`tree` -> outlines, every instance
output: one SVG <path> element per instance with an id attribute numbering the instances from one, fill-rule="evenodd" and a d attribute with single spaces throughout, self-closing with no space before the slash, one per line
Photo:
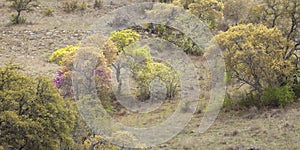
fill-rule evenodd
<path id="1" fill-rule="evenodd" d="M 113 41 L 117 48 L 118 48 L 118 52 L 117 55 L 119 55 L 119 53 L 124 52 L 124 48 L 135 42 L 139 40 L 140 35 L 136 32 L 130 29 L 126 29 L 128 30 L 123 30 L 116 32 L 116 31 L 111 33 L 109 40 Z M 120 74 L 121 76 L 121 69 L 124 67 L 121 62 L 115 62 L 111 64 L 116 71 L 116 76 L 118 84 L 118 94 L 120 94 L 122 85 L 122 80 Z"/>
<path id="2" fill-rule="evenodd" d="M 252 0 L 224 0 L 224 12 L 223 10 L 224 15 L 224 19 L 227 25 L 228 26 L 237 25 L 245 20 L 248 14 L 245 12 L 248 12 L 251 7 L 252 3 L 253 4 Z"/>
<path id="3" fill-rule="evenodd" d="M 139 92 L 138 97 L 143 100 L 149 98 L 150 94 L 150 89 L 149 91 L 150 83 L 157 77 L 163 82 L 165 83 L 167 90 L 167 98 L 174 98 L 176 94 L 177 90 L 178 80 L 178 75 L 173 71 L 171 67 L 165 64 L 160 62 L 156 62 L 151 58 L 150 49 L 149 47 L 130 47 L 130 45 L 138 41 L 140 35 L 133 30 L 129 29 L 130 30 L 124 30 L 117 32 L 112 32 L 110 40 L 114 42 L 117 47 L 118 47 L 119 51 L 118 56 L 122 59 L 117 59 L 112 65 L 116 71 L 116 76 L 118 84 L 118 92 L 120 95 L 122 84 L 121 73 L 121 69 L 125 67 L 129 68 L 134 78 L 138 84 L 139 88 Z"/>
<path id="4" fill-rule="evenodd" d="M 5 149 L 62 149 L 66 148 L 74 143 L 70 133 L 74 124 L 74 115 L 72 111 L 72 104 L 66 101 L 61 98 L 53 83 L 44 77 L 33 78 L 22 74 L 17 71 L 21 68 L 10 64 L 0 69 L 0 128 L 1 132 L 0 141 L 1 141 L 0 145 Z"/>
<path id="5" fill-rule="evenodd" d="M 249 85 L 252 89 L 252 91 L 258 92 L 261 99 L 261 97 L 265 88 L 277 85 L 283 85 L 287 83 L 287 78 L 290 77 L 294 70 L 291 59 L 286 58 L 285 48 L 289 46 L 291 47 L 292 43 L 286 41 L 286 40 L 282 35 L 281 31 L 276 28 L 268 28 L 263 25 L 257 25 L 250 24 L 246 25 L 240 25 L 232 27 L 226 32 L 222 32 L 215 37 L 220 46 L 225 52 L 225 60 L 228 73 L 230 77 L 236 78 L 245 84 Z"/>
<path id="6" fill-rule="evenodd" d="M 133 43 L 139 40 L 140 35 L 136 32 L 130 29 L 125 29 L 127 30 L 116 31 L 112 32 L 110 37 L 109 39 L 114 42 L 117 47 L 120 50 L 118 51 L 123 51 L 126 46 L 128 46 Z"/>
<path id="7" fill-rule="evenodd" d="M 162 62 L 157 62 L 152 58 L 150 53 L 150 49 L 148 46 L 138 47 L 133 46 L 131 47 L 127 47 L 125 50 L 126 55 L 124 61 L 126 65 L 130 70 L 132 74 L 133 79 L 134 78 L 138 85 L 139 92 L 138 96 L 140 100 L 147 100 L 150 96 L 150 86 L 151 82 L 155 80 L 156 78 L 163 82 L 167 90 L 166 97 L 167 98 L 171 99 L 175 97 L 178 91 L 179 77 L 179 75 L 173 70 L 171 66 Z"/>
<path id="8" fill-rule="evenodd" d="M 83 90 L 78 88 L 77 80 L 84 80 L 81 85 L 85 90 L 89 92 L 95 90 L 91 84 L 96 83 L 96 90 L 100 100 L 101 100 L 101 106 L 104 106 L 106 112 L 110 112 L 112 108 L 111 85 L 110 87 L 111 71 L 107 64 L 114 60 L 118 49 L 114 45 L 110 40 L 105 43 L 104 46 L 98 41 L 105 40 L 103 37 L 96 35 L 88 37 L 83 41 L 82 46 L 76 47 L 76 50 L 68 51 L 68 47 L 60 49 L 65 51 L 57 51 L 53 53 L 54 58 L 60 58 L 54 60 L 59 60 L 60 70 L 58 72 L 58 76 L 54 81 L 61 95 L 66 100 L 74 100 L 75 96 L 75 102 L 79 107 L 83 102 L 92 101 L 84 96 L 84 91 L 76 91 L 79 90 Z M 73 140 L 77 143 L 73 146 L 80 149 L 117 149 L 118 147 L 114 146 L 110 143 L 105 141 L 102 137 L 95 135 L 93 130 L 89 129 L 85 121 L 89 120 L 86 118 L 83 119 L 78 113 L 78 109 L 75 109 L 75 125 L 72 131 Z M 82 62 L 83 61 L 78 62 L 84 64 L 82 72 L 79 72 L 84 76 L 78 77 L 81 79 L 74 78 L 73 74 L 76 71 L 81 71 L 79 70 L 75 70 L 76 63 L 76 59 L 83 60 L 91 60 L 90 62 L 86 61 Z M 103 109 L 103 108 L 97 105 L 96 110 Z M 76 82 L 72 82 L 73 79 Z M 95 66 L 91 67 L 88 66 Z"/>
<path id="9" fill-rule="evenodd" d="M 261 2 L 257 2 L 257 5 L 254 5 L 254 6 L 250 11 L 248 19 L 248 22 L 258 24 L 256 23 L 261 23 L 270 28 L 275 27 L 279 28 L 282 32 L 285 38 L 294 42 L 294 46 L 292 50 L 293 51 L 288 52 L 287 58 L 288 57 L 295 56 L 294 53 L 295 50 L 300 50 L 300 37 L 299 39 L 300 33 L 299 27 L 300 25 L 300 1 L 298 0 L 264 0 Z M 289 48 L 288 46 L 287 49 Z"/>
<path id="10" fill-rule="evenodd" d="M 209 27 L 213 29 L 217 27 L 218 25 L 218 21 L 223 17 L 223 13 L 224 5 L 222 2 L 223 1 L 215 0 L 196 0 L 194 1 L 188 5 L 188 7 L 189 11 L 207 23 Z"/>
<path id="11" fill-rule="evenodd" d="M 58 71 L 58 77 L 53 81 L 56 83 L 56 87 L 59 88 L 61 96 L 65 98 L 69 98 L 73 99 L 74 95 L 76 100 L 78 100 L 77 95 L 78 92 L 74 91 L 73 90 L 72 86 L 74 86 L 72 82 L 73 75 L 74 69 L 74 61 L 77 57 L 77 59 L 83 58 L 88 58 L 95 61 L 90 63 L 94 63 L 95 67 L 96 68 L 88 68 L 91 70 L 85 70 L 85 72 L 83 72 L 85 75 L 87 82 L 85 82 L 85 88 L 87 91 L 91 91 L 93 87 L 91 86 L 92 82 L 92 78 L 95 74 L 96 76 L 96 87 L 98 91 L 102 91 L 100 95 L 102 95 L 102 97 L 109 95 L 111 89 L 110 88 L 111 70 L 107 64 L 108 61 L 103 53 L 103 51 L 100 52 L 97 50 L 102 48 L 90 47 L 78 47 L 78 50 L 74 51 L 69 51 L 63 55 L 59 64 L 60 66 L 60 71 Z M 105 54 L 107 57 L 111 57 L 109 52 Z M 53 54 L 56 53 L 55 51 Z"/>
<path id="12" fill-rule="evenodd" d="M 36 2 L 36 0 L 6 0 L 12 3 L 10 7 L 15 10 L 17 11 L 17 15 L 13 15 L 13 20 L 11 21 L 15 24 L 23 23 L 25 20 L 21 18 L 21 12 L 25 11 L 29 11 L 33 10 L 31 9 L 34 5 L 33 1 L 34 2 Z"/>
<path id="13" fill-rule="evenodd" d="M 188 9 L 189 8 L 189 4 L 193 3 L 195 0 L 175 0 L 171 3 L 177 6 L 183 7 L 184 9 Z"/>

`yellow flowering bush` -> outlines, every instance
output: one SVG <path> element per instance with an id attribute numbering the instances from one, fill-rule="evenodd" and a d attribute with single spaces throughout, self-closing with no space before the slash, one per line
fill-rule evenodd
<path id="1" fill-rule="evenodd" d="M 57 50 L 53 53 L 52 54 L 49 58 L 50 63 L 51 62 L 54 62 L 59 65 L 61 65 L 63 57 L 67 54 L 68 54 L 79 49 L 79 44 L 75 45 L 76 46 L 72 45 L 68 46 L 64 48 L 62 48 Z"/>

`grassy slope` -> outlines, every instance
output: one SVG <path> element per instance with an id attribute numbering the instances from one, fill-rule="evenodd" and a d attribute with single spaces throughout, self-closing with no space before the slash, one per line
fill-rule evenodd
<path id="1" fill-rule="evenodd" d="M 0 64 L 13 59 L 15 62 L 19 63 L 25 67 L 25 71 L 33 75 L 38 74 L 45 74 L 50 76 L 54 76 L 58 66 L 51 64 L 46 61 L 47 56 L 56 49 L 72 44 L 76 44 L 88 34 L 89 26 L 91 22 L 106 13 L 111 11 L 118 6 L 107 6 L 103 9 L 96 11 L 90 8 L 84 12 L 76 12 L 71 14 L 67 14 L 61 10 L 59 2 L 53 0 L 49 2 L 45 0 L 41 0 L 41 4 L 39 8 L 35 8 L 35 12 L 27 13 L 25 16 L 30 23 L 19 26 L 8 26 L 10 14 L 12 13 L 7 7 L 8 3 L 1 1 L 0 6 L 0 22 Z M 249 149 L 251 146 L 256 147 L 260 147 L 264 149 L 300 149 L 300 116 L 299 103 L 282 110 L 271 110 L 259 112 L 253 110 L 245 111 L 233 111 L 225 113 L 223 111 L 211 128 L 203 134 L 198 134 L 198 129 L 203 113 L 197 113 L 185 129 L 177 136 L 168 142 L 152 149 Z M 123 117 L 119 116 L 118 120 L 130 120 L 130 122 L 140 122 L 139 117 L 132 114 Z M 53 17 L 44 17 L 41 13 L 41 11 L 50 7 L 56 10 Z M 162 110 L 153 114 L 150 119 L 154 122 L 160 122 Z M 202 61 L 198 61 L 198 69 L 205 69 L 201 65 Z M 90 5 L 94 1 L 90 1 Z M 197 58 L 192 59 L 197 61 Z"/>

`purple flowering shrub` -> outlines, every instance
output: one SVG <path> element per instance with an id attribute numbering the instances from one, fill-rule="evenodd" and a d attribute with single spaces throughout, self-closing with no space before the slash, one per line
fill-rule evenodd
<path id="1" fill-rule="evenodd" d="M 70 53 L 65 55 L 62 61 L 60 67 L 62 69 L 57 72 L 57 76 L 53 81 L 56 85 L 56 86 L 60 91 L 61 96 L 65 97 L 63 98 L 75 99 L 76 96 L 73 90 L 72 81 L 72 77 L 73 61 L 75 57 L 76 52 L 72 52 Z M 107 99 L 108 96 L 109 98 L 112 92 L 111 85 L 111 69 L 107 66 L 105 65 L 107 60 L 103 54 L 102 54 L 98 56 L 99 60 L 99 61 L 96 68 L 92 70 L 89 74 L 92 73 L 92 76 L 95 76 L 96 82 L 96 86 L 98 93 L 99 97 L 102 99 Z"/>
<path id="2" fill-rule="evenodd" d="M 66 77 L 62 71 L 58 71 L 57 74 L 58 75 L 53 81 L 56 85 L 56 89 L 57 87 L 60 91 L 60 95 L 64 98 L 71 98 L 71 100 L 73 96 L 73 92 L 72 87 L 70 83 L 71 80 Z"/>
<path id="3" fill-rule="evenodd" d="M 57 71 L 58 77 L 57 77 L 52 81 L 56 84 L 56 88 L 60 89 L 62 87 L 63 83 L 63 76 L 62 78 L 63 72 L 62 71 L 58 71 L 58 73 Z"/>

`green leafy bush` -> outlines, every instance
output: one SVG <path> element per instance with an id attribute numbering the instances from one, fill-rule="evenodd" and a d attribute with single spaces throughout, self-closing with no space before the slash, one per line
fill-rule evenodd
<path id="1" fill-rule="evenodd" d="M 292 87 L 288 85 L 284 85 L 286 86 L 277 86 L 269 87 L 263 90 L 263 92 L 262 96 L 259 96 L 258 92 L 256 92 L 248 93 L 245 99 L 239 101 L 239 104 L 247 107 L 255 106 L 259 108 L 266 107 L 285 107 L 286 105 L 291 103 L 294 102 L 296 97 Z"/>
<path id="2" fill-rule="evenodd" d="M 231 97 L 229 93 L 226 93 L 224 100 L 224 104 L 223 104 L 225 108 L 229 108 L 233 106 L 234 104 L 233 99 L 232 101 Z"/>
<path id="3" fill-rule="evenodd" d="M 57 50 L 53 53 L 52 54 L 49 58 L 49 59 L 50 62 L 54 62 L 59 65 L 62 63 L 62 60 L 65 55 L 70 53 L 79 49 L 79 44 L 74 46 L 73 45 L 65 47 L 66 48 L 62 48 Z"/>
<path id="4" fill-rule="evenodd" d="M 293 86 L 293 90 L 295 94 L 296 97 L 299 98 L 300 98 L 300 84 L 299 83 Z"/>
<path id="5" fill-rule="evenodd" d="M 71 109 L 70 101 L 63 100 L 60 96 L 53 83 L 45 77 L 38 77 L 34 78 L 20 73 L 19 71 L 21 68 L 14 65 L 10 64 L 0 69 L 0 107 L 1 105 L 0 114 L 0 129 L 1 133 L 0 140 L 0 146 L 4 149 L 67 149 L 66 147 L 74 144 L 71 134 L 72 128 L 73 130 L 75 117 Z"/>
<path id="6" fill-rule="evenodd" d="M 247 107 L 255 106 L 259 107 L 259 108 L 263 106 L 261 102 L 257 93 L 258 92 L 249 92 L 251 93 L 247 93 L 245 97 L 246 98 L 244 98 L 239 101 L 238 102 L 239 105 Z"/>
<path id="7" fill-rule="evenodd" d="M 295 94 L 291 86 L 286 85 L 284 86 L 278 86 L 270 87 L 264 90 L 262 98 L 262 103 L 264 106 L 268 106 L 283 107 L 290 103 L 294 102 L 295 98 Z"/>
<path id="8" fill-rule="evenodd" d="M 292 84 L 293 82 L 292 87 L 294 92 L 297 98 L 300 98 L 300 70 L 298 70 L 297 73 L 294 74 L 292 79 Z"/>

